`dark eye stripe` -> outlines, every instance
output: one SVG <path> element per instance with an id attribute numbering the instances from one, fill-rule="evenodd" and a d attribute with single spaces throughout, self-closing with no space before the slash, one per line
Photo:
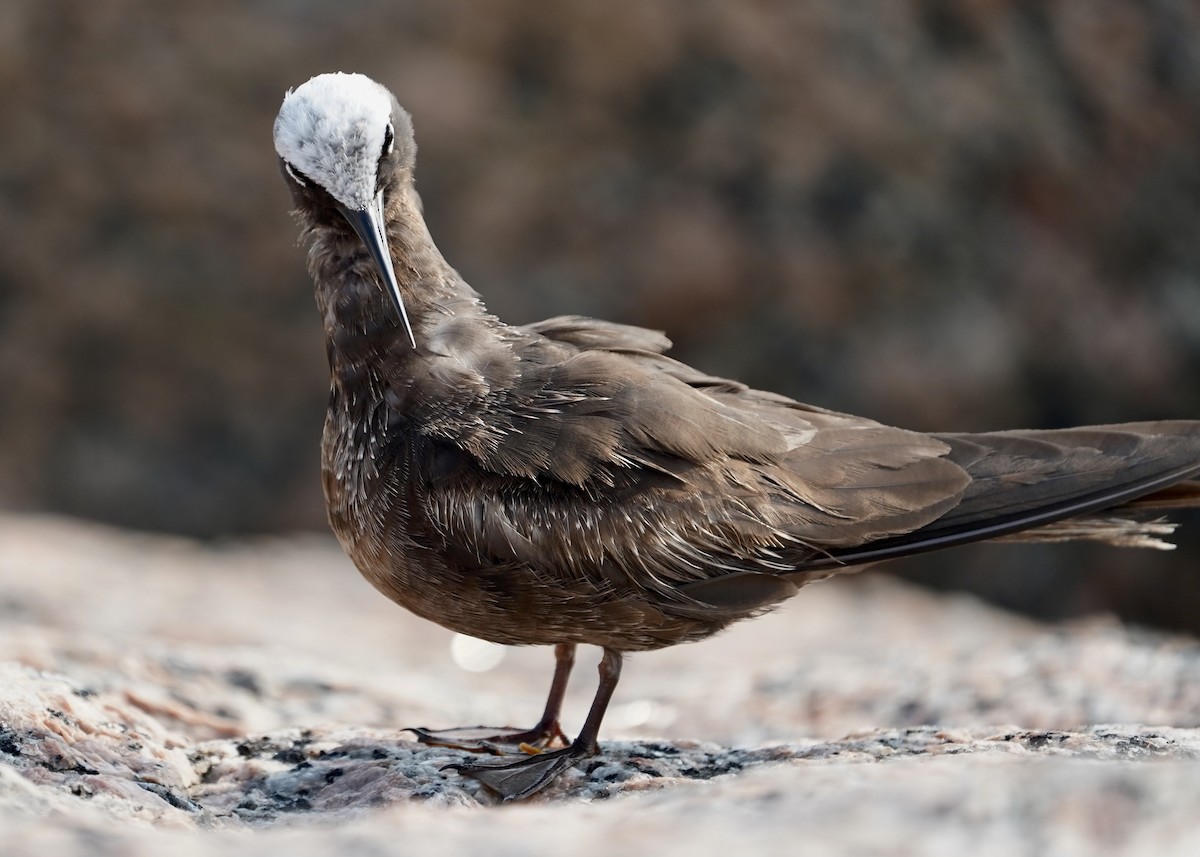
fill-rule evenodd
<path id="1" fill-rule="evenodd" d="M 390 122 L 385 129 L 385 135 L 381 155 L 382 158 L 392 153 L 394 142 L 394 130 L 392 125 Z"/>

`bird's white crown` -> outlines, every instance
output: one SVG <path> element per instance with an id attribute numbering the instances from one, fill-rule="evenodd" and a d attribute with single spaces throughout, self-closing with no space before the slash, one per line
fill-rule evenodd
<path id="1" fill-rule="evenodd" d="M 340 73 L 320 74 L 286 94 L 274 126 L 274 141 L 277 153 L 292 169 L 294 179 L 315 181 L 342 204 L 353 210 L 365 210 L 374 200 L 378 162 L 390 132 L 392 97 L 387 89 L 364 75 Z"/>

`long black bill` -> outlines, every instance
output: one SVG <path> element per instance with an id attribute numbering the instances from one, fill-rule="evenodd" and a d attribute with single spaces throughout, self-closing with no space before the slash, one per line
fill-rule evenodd
<path id="1" fill-rule="evenodd" d="M 361 211 L 342 207 L 341 212 L 364 243 L 382 275 L 414 349 L 416 348 L 415 337 L 406 310 L 393 265 L 386 235 L 383 205 L 383 194 L 381 191 L 369 206 Z"/>

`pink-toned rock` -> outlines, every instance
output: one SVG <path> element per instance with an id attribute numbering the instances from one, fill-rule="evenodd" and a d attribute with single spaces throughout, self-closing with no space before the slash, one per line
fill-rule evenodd
<path id="1" fill-rule="evenodd" d="M 481 785 L 441 770 L 457 752 L 414 744 L 402 726 L 527 720 L 538 711 L 551 664 L 548 651 L 512 650 L 492 670 L 470 674 L 454 664 L 450 634 L 400 611 L 366 586 L 330 541 L 310 538 L 213 547 L 111 531 L 59 519 L 0 517 L 0 827 L 5 857 L 40 854 L 312 854 L 388 848 L 401 835 L 407 848 L 429 854 L 493 851 L 599 854 L 621 847 L 664 854 L 788 848 L 815 836 L 829 853 L 911 845 L 927 853 L 1007 854 L 1031 841 L 1057 853 L 1194 853 L 1200 842 L 1193 812 L 1200 799 L 1200 650 L 1194 640 L 1129 630 L 1107 619 L 1049 627 L 1005 615 L 965 598 L 935 596 L 871 575 L 811 587 L 785 609 L 708 642 L 634 658 L 618 694 L 600 754 L 523 806 L 500 809 Z M 577 725 L 595 677 L 582 660 L 566 716 Z"/>

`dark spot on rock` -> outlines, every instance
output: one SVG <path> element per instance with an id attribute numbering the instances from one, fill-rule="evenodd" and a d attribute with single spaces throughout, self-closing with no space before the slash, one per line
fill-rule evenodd
<path id="1" fill-rule="evenodd" d="M 710 757 L 706 763 L 696 766 L 690 766 L 680 769 L 680 774 L 685 777 L 705 780 L 729 773 L 739 771 L 744 767 L 742 763 L 732 758 L 719 759 Z"/>
<path id="2" fill-rule="evenodd" d="M 21 755 L 20 747 L 16 739 L 16 734 L 10 730 L 6 729 L 0 729 L 0 752 L 8 755 L 15 756 Z"/>
<path id="3" fill-rule="evenodd" d="M 903 741 L 899 736 L 890 736 L 880 736 L 877 742 L 891 749 L 896 750 L 901 748 Z"/>
<path id="4" fill-rule="evenodd" d="M 325 682 L 307 679 L 300 679 L 289 681 L 285 686 L 289 692 L 318 696 L 327 694 L 333 690 L 333 686 Z"/>
<path id="5" fill-rule="evenodd" d="M 157 783 L 138 781 L 137 784 L 142 788 L 157 795 L 173 807 L 190 812 L 196 812 L 200 809 L 198 805 L 184 797 L 175 793 L 172 789 Z"/>
<path id="6" fill-rule="evenodd" d="M 246 690 L 256 697 L 261 697 L 263 690 L 262 686 L 257 676 L 249 670 L 241 669 L 232 669 L 225 672 L 224 677 L 226 682 L 232 686 Z"/>
<path id="7" fill-rule="evenodd" d="M 91 688 L 75 688 L 72 692 L 74 695 L 80 698 L 89 698 L 97 695 L 97 691 Z"/>
<path id="8" fill-rule="evenodd" d="M 1162 740 L 1162 736 L 1154 735 L 1147 735 L 1143 736 L 1135 735 L 1123 737 L 1116 741 L 1113 746 L 1115 751 L 1128 758 L 1138 758 L 1150 754 L 1158 754 L 1164 752 L 1166 748 L 1155 743 L 1155 739 Z M 1106 739 L 1118 738 L 1114 735 L 1099 736 Z"/>
<path id="9" fill-rule="evenodd" d="M 58 772 L 71 772 L 83 775 L 97 775 L 99 771 L 83 764 L 78 762 L 70 764 L 65 756 L 61 754 L 55 754 L 50 761 L 41 763 L 41 766 L 48 770 Z"/>
<path id="10" fill-rule="evenodd" d="M 15 598 L 9 597 L 4 598 L 0 598 L 0 616 L 11 617 L 21 616 L 31 611 L 29 605 Z"/>
<path id="11" fill-rule="evenodd" d="M 372 751 L 371 756 L 374 759 L 380 760 L 388 758 L 388 754 L 384 751 L 377 748 Z"/>
<path id="12" fill-rule="evenodd" d="M 1156 740 L 1162 740 L 1162 736 L 1154 734 L 1150 734 L 1142 736 L 1133 736 L 1128 739 L 1130 744 L 1144 749 L 1157 751 L 1160 748 L 1153 742 Z"/>
<path id="13" fill-rule="evenodd" d="M 329 770 L 325 773 L 324 777 L 326 784 L 331 784 L 339 778 L 344 775 L 345 771 L 342 767 L 337 767 Z"/>
<path id="14" fill-rule="evenodd" d="M 247 739 L 239 743 L 236 748 L 239 755 L 245 758 L 250 758 L 263 755 L 276 747 L 266 736 L 258 739 Z"/>
<path id="15" fill-rule="evenodd" d="M 307 761 L 305 754 L 300 750 L 294 747 L 288 747 L 280 750 L 273 755 L 273 759 L 284 763 L 297 765 Z"/>
<path id="16" fill-rule="evenodd" d="M 1052 742 L 1063 743 L 1068 736 L 1064 733 L 1058 732 L 1043 732 L 1029 735 L 1025 742 L 1032 748 L 1039 749 Z"/>

